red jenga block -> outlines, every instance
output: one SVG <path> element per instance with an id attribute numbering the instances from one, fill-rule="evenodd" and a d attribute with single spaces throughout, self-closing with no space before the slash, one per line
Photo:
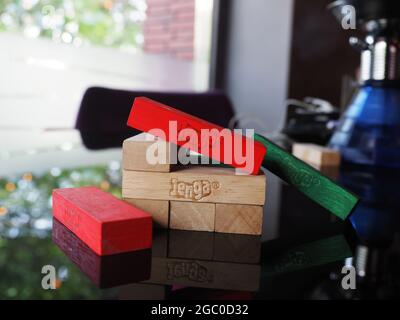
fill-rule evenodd
<path id="1" fill-rule="evenodd" d="M 224 163 L 243 170 L 251 174 L 258 174 L 262 162 L 267 151 L 264 145 L 259 142 L 233 132 L 229 130 L 160 103 L 144 97 L 137 97 L 134 102 L 128 120 L 128 125 L 139 130 L 147 132 L 154 129 L 162 130 L 165 136 L 157 135 L 156 131 L 151 133 L 166 141 L 182 146 L 211 158 L 219 162 Z M 180 141 L 179 134 L 185 129 L 192 129 L 196 132 L 198 140 L 195 147 L 187 143 L 187 141 Z M 211 134 L 211 138 L 201 142 L 201 130 L 208 130 Z M 249 153 L 246 146 L 250 143 L 254 144 L 254 155 Z M 170 127 L 170 122 L 176 122 L 176 132 L 171 132 Z M 232 143 L 228 145 L 225 140 L 225 132 Z M 217 148 L 217 152 L 213 152 L 213 148 Z M 246 158 L 246 163 L 242 160 Z M 236 144 L 234 141 L 241 142 Z M 215 142 L 219 142 L 218 146 Z M 212 143 L 209 142 L 212 138 Z M 240 155 L 240 160 L 237 155 Z"/>
<path id="2" fill-rule="evenodd" d="M 95 252 L 99 255 L 107 255 L 143 249 L 150 248 L 152 244 L 152 219 L 150 215 L 143 211 L 95 187 L 83 187 L 81 188 L 75 188 L 57 189 L 53 190 L 53 216 L 56 218 L 90 247 Z"/>

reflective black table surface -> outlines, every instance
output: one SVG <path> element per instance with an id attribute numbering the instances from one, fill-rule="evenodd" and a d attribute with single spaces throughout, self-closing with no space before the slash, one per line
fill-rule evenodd
<path id="1" fill-rule="evenodd" d="M 77 141 L 68 145 L 50 143 L 47 149 L 21 154 L 11 152 L 1 158 L 3 170 L 0 174 L 0 299 L 242 299 L 373 299 L 396 298 L 400 296 L 400 206 L 399 173 L 392 170 L 373 171 L 362 168 L 343 168 L 336 179 L 362 197 L 362 201 L 347 221 L 341 221 L 271 174 L 267 172 L 267 190 L 262 237 L 254 236 L 174 230 L 154 230 L 153 249 L 102 257 L 97 256 L 81 241 L 60 223 L 51 218 L 51 191 L 55 188 L 95 185 L 120 197 L 120 149 L 104 151 L 88 151 Z M 54 270 L 55 282 L 49 282 L 48 276 Z"/>

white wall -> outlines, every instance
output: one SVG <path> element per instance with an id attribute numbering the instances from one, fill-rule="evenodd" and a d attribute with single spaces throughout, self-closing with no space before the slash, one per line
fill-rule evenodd
<path id="1" fill-rule="evenodd" d="M 269 132 L 279 129 L 283 122 L 285 112 L 284 103 L 287 94 L 292 17 L 293 0 L 231 0 L 231 10 L 226 62 L 225 89 L 231 98 L 239 115 L 244 114 L 256 119 L 253 124 L 248 121 L 242 123 L 242 127 L 250 127 L 262 132 Z"/>
<path id="2" fill-rule="evenodd" d="M 224 88 L 230 97 L 236 109 L 236 113 L 240 120 L 240 126 L 244 128 L 253 128 L 259 133 L 263 134 L 281 129 L 284 120 L 285 112 L 284 102 L 287 96 L 291 36 L 293 0 L 231 0 L 231 11 L 229 19 L 227 50 L 224 79 Z M 266 204 L 264 208 L 263 239 L 265 241 L 277 237 L 279 233 L 279 217 L 280 213 L 279 202 L 281 190 L 280 179 L 269 173 L 267 179 L 267 185 Z"/>
<path id="3" fill-rule="evenodd" d="M 73 128 L 83 93 L 89 86 L 105 86 L 118 89 L 168 91 L 174 90 L 181 91 L 203 90 L 206 85 L 208 65 L 207 61 L 194 62 L 182 61 L 163 55 L 124 52 L 116 49 L 90 46 L 78 48 L 71 45 L 54 43 L 47 39 L 27 39 L 21 35 L 0 32 L 0 175 L 12 174 L 26 171 L 41 172 L 49 169 L 53 166 L 68 167 L 105 163 L 109 160 L 120 160 L 121 151 L 109 150 L 102 152 L 91 152 L 82 148 L 79 134 L 74 131 L 50 131 L 42 132 L 42 128 Z M 60 149 L 64 151 L 60 157 Z"/>
<path id="4" fill-rule="evenodd" d="M 194 62 L 182 61 L 167 56 L 154 54 L 124 52 L 116 49 L 90 46 L 77 48 L 71 45 L 54 43 L 47 39 L 29 39 L 17 34 L 5 33 L 0 33 L 0 48 L 8 48 L 0 51 L 0 124 L 0 128 L 11 127 L 35 128 L 52 127 L 73 127 L 83 93 L 89 86 L 105 86 L 119 89 L 167 91 L 172 90 L 200 90 L 204 89 L 207 77 L 208 62 L 199 62 L 198 66 Z"/>

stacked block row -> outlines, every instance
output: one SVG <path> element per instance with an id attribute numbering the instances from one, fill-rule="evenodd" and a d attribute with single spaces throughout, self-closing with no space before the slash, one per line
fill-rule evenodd
<path id="1" fill-rule="evenodd" d="M 143 133 L 124 141 L 123 148 L 123 171 L 122 194 L 124 200 L 145 211 L 152 215 L 154 224 L 160 227 L 174 229 L 260 235 L 262 230 L 263 210 L 265 199 L 266 178 L 264 174 L 252 176 L 246 175 L 236 175 L 234 168 L 209 166 L 177 164 L 177 153 L 172 144 L 158 139 L 146 133 Z M 150 164 L 148 156 L 155 153 L 158 159 L 162 159 L 161 163 Z"/>

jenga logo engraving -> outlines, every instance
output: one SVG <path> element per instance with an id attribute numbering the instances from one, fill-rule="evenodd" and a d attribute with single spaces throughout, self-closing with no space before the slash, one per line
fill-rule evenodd
<path id="1" fill-rule="evenodd" d="M 212 182 L 205 180 L 196 180 L 190 183 L 184 182 L 174 178 L 171 179 L 171 183 L 170 196 L 178 198 L 183 198 L 193 200 L 199 200 L 210 195 L 212 191 L 212 189 L 216 189 L 220 188 L 220 183 L 216 181 Z"/>
<path id="2" fill-rule="evenodd" d="M 168 271 L 167 277 L 169 280 L 173 280 L 185 278 L 191 281 L 204 283 L 207 282 L 213 283 L 213 276 L 206 267 L 202 265 L 197 262 L 175 262 L 167 264 Z"/>
<path id="3" fill-rule="evenodd" d="M 293 185 L 298 186 L 304 188 L 310 188 L 320 186 L 321 182 L 319 178 L 312 175 L 307 171 L 302 169 L 298 170 L 295 165 L 290 158 L 287 157 L 283 159 L 288 165 L 288 170 L 290 177 L 291 175 Z"/>

